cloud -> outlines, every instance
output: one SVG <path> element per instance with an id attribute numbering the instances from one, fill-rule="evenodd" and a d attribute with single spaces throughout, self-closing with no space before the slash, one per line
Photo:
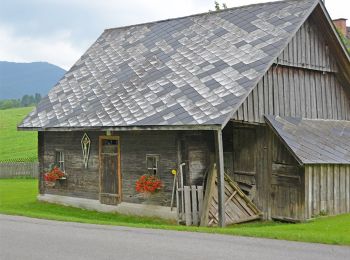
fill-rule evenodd
<path id="1" fill-rule="evenodd" d="M 48 36 L 38 37 L 18 36 L 11 27 L 0 25 L 0 60 L 22 62 L 45 61 L 52 63 L 66 69 L 70 68 L 73 64 L 83 53 L 84 49 L 78 48 L 72 44 L 70 38 L 72 34 L 68 31 L 58 31 Z"/>
<path id="2" fill-rule="evenodd" d="M 153 0 L 88 0 L 25 0 L 2 1 L 0 11 L 0 60 L 17 61 L 47 61 L 67 69 L 76 61 L 97 38 L 105 28 L 109 28 L 189 15 L 202 12 L 206 12 L 210 9 L 214 11 L 214 0 L 179 0 L 175 1 Z M 325 2 L 333 18 L 347 17 L 350 4 L 343 0 L 333 0 Z M 268 1 L 269 0 L 219 0 L 220 3 L 226 3 L 230 7 Z"/>

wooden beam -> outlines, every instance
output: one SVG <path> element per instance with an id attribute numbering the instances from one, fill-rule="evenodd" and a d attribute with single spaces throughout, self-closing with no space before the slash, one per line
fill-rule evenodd
<path id="1" fill-rule="evenodd" d="M 225 193 L 225 189 L 224 184 L 225 186 L 224 175 L 224 163 L 223 152 L 222 131 L 220 130 L 216 130 L 215 133 L 215 145 L 216 155 L 217 169 L 218 177 L 217 175 L 218 189 L 218 223 L 220 227 L 224 227 L 225 225 L 225 203 L 224 199 Z"/>
<path id="2" fill-rule="evenodd" d="M 97 126 L 75 127 L 49 127 L 45 128 L 39 127 L 17 127 L 17 131 L 64 131 L 68 132 L 75 131 L 142 131 L 163 130 L 165 131 L 170 130 L 174 131 L 175 130 L 215 130 L 223 128 L 221 125 L 164 125 L 154 126 L 148 125 L 150 126 L 144 125 L 146 126 Z"/>

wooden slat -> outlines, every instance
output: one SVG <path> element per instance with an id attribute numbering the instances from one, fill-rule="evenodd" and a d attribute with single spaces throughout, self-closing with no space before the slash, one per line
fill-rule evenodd
<path id="1" fill-rule="evenodd" d="M 259 218 L 261 213 L 251 201 L 247 197 L 240 189 L 237 184 L 232 181 L 226 173 L 225 176 L 224 195 L 225 199 L 224 201 L 225 207 L 225 221 L 226 225 L 235 223 L 239 223 Z M 217 180 L 217 174 L 215 170 L 210 175 L 211 180 L 209 181 L 212 183 L 207 183 L 207 187 L 211 187 L 206 190 L 201 221 L 201 225 L 218 225 L 218 213 Z M 212 185 L 213 182 L 217 185 Z"/>
<path id="2" fill-rule="evenodd" d="M 191 192 L 192 210 L 192 224 L 196 226 L 197 226 L 199 222 L 198 215 L 198 211 L 197 194 L 197 190 L 196 186 L 192 185 L 191 188 Z"/>
<path id="3" fill-rule="evenodd" d="M 191 226 L 192 224 L 192 219 L 191 202 L 191 191 L 189 186 L 184 186 L 184 190 L 185 208 L 185 218 L 186 226 Z"/>
<path id="4" fill-rule="evenodd" d="M 197 186 L 198 196 L 198 209 L 199 217 L 199 221 L 200 223 L 200 218 L 202 214 L 203 210 L 203 186 Z"/>

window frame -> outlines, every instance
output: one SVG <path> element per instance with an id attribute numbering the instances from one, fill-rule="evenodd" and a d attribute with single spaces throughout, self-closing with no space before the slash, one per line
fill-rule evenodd
<path id="1" fill-rule="evenodd" d="M 65 173 L 65 157 L 64 150 L 55 150 L 55 165 L 59 167 L 62 172 Z"/>
<path id="2" fill-rule="evenodd" d="M 160 155 L 158 154 L 146 154 L 146 166 L 147 174 L 154 175 L 159 177 L 160 165 Z M 149 167 L 148 163 L 149 159 L 150 158 L 151 158 L 155 159 L 155 163 L 156 167 Z M 154 160 L 153 163 L 154 165 Z"/>

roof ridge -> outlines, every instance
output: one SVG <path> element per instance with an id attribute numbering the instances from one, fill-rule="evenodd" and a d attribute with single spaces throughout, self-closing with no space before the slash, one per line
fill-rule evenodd
<path id="1" fill-rule="evenodd" d="M 277 1 L 270 1 L 245 5 L 237 6 L 224 9 L 205 12 L 188 15 L 177 17 L 146 22 L 134 24 L 115 27 L 107 28 L 103 30 L 106 31 L 110 31 L 115 30 L 124 29 L 132 27 L 156 24 L 166 22 L 183 19 L 191 17 L 197 17 L 211 14 L 215 14 L 219 13 L 226 12 L 241 8 L 257 6 L 260 5 L 277 4 L 285 2 L 294 2 L 303 1 L 301 0 L 279 0 Z"/>

